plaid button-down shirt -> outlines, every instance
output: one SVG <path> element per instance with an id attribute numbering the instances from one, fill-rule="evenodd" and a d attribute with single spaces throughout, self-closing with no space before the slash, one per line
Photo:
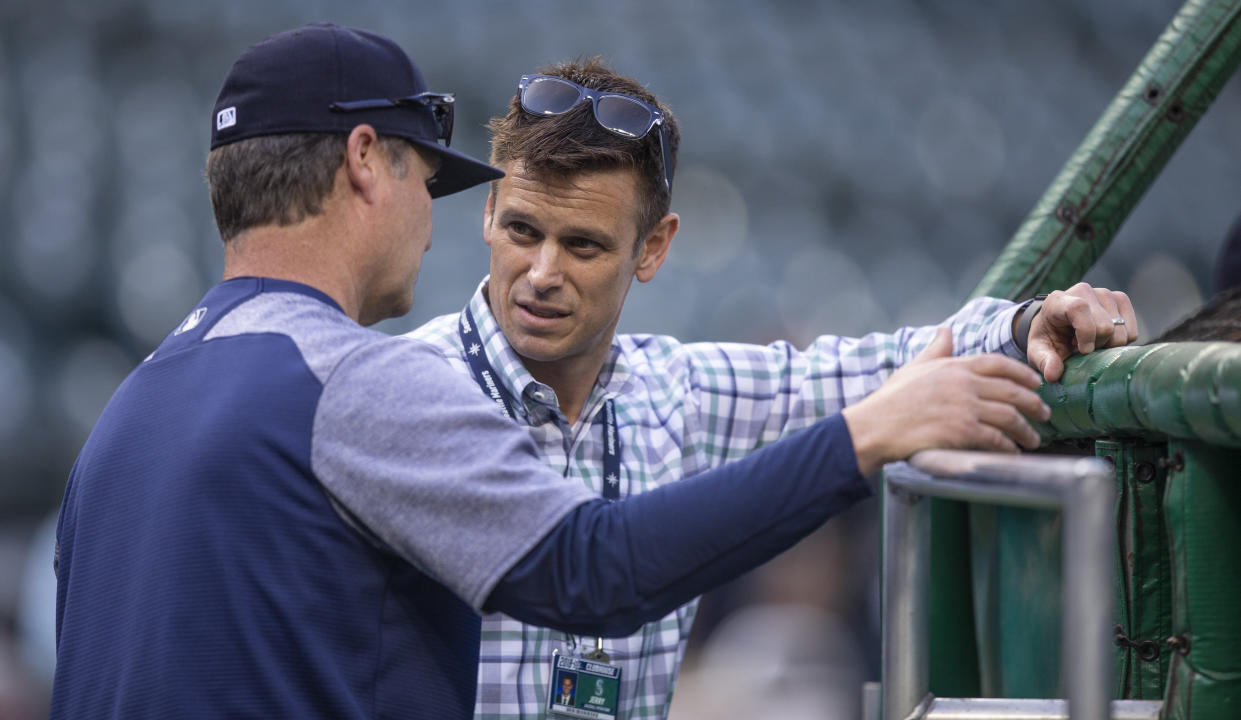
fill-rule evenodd
<path id="1" fill-rule="evenodd" d="M 458 331 L 461 314 L 440 316 L 408 335 L 436 346 L 455 369 L 472 378 L 466 352 L 483 352 L 515 403 L 519 422 L 526 426 L 550 467 L 602 493 L 602 410 L 606 399 L 614 399 L 621 444 L 621 497 L 649 490 L 732 460 L 833 413 L 873 392 L 898 367 L 913 358 L 933 337 L 935 327 L 905 328 L 891 334 L 874 333 L 858 339 L 823 335 L 803 351 L 781 341 L 767 346 L 721 343 L 683 344 L 668 336 L 619 335 L 577 422 L 571 427 L 559 410 L 553 389 L 534 380 L 500 331 L 482 293 L 486 279 L 468 303 L 483 343 L 481 348 L 463 348 Z M 594 640 L 527 625 L 498 613 L 483 618 L 476 717 L 499 720 L 543 718 L 547 707 L 552 651 L 593 650 Z M 696 600 L 626 638 L 604 640 L 604 648 L 622 671 L 618 718 L 664 718 L 669 710 L 676 678 L 697 605 Z M 952 327 L 955 353 L 1000 352 L 1022 359 L 1011 338 L 1011 321 L 1016 307 L 1008 301 L 983 298 L 972 301 L 945 322 Z"/>

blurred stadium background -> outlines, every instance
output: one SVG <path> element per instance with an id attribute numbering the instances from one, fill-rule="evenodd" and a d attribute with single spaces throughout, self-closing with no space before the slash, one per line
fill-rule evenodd
<path id="1" fill-rule="evenodd" d="M 0 718 L 43 717 L 51 668 L 50 526 L 73 457 L 122 376 L 154 347 L 219 275 L 223 264 L 202 177 L 212 105 L 222 77 L 242 49 L 272 32 L 321 18 L 378 30 L 404 45 L 436 90 L 458 93 L 456 148 L 486 155 L 485 120 L 503 111 L 520 75 L 550 61 L 597 54 L 643 81 L 675 110 L 685 137 L 672 201 L 683 222 L 670 259 L 654 282 L 633 289 L 621 329 L 670 333 L 685 339 L 806 342 L 818 333 L 853 334 L 939 320 L 958 306 L 1179 7 L 1169 0 L 950 0 L 930 4 L 907 0 L 675 0 L 483 2 L 92 0 L 0 0 L 0 594 Z M 877 675 L 873 614 L 874 510 L 852 514 L 779 561 L 707 601 L 673 718 L 763 716 L 772 691 L 795 697 L 781 717 L 853 718 L 859 681 Z M 1202 302 L 1219 242 L 1241 207 L 1241 89 L 1234 78 L 1143 200 L 1088 280 L 1131 292 L 1148 339 Z M 380 326 L 397 333 L 462 305 L 487 267 L 479 230 L 485 190 L 476 189 L 436 202 L 434 238 L 410 316 Z"/>

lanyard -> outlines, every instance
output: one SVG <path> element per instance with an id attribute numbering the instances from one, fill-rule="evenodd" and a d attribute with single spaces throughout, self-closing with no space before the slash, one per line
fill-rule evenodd
<path id="1" fill-rule="evenodd" d="M 470 310 L 467 306 L 463 311 L 459 323 L 459 334 L 471 372 L 480 389 L 498 405 L 505 417 L 517 421 L 517 416 L 513 399 L 500 383 L 497 374 L 487 358 L 477 325 Z M 610 398 L 605 401 L 603 429 L 603 459 L 604 479 L 602 496 L 609 501 L 619 500 L 620 462 L 621 447 L 617 431 L 614 400 Z"/>

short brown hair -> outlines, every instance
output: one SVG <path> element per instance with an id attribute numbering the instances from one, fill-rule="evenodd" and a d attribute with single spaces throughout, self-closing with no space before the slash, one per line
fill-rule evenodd
<path id="1" fill-rule="evenodd" d="M 222 240 L 226 243 L 245 230 L 266 225 L 288 226 L 322 212 L 322 202 L 332 190 L 336 172 L 343 162 L 347 136 L 339 133 L 295 133 L 253 137 L 220 146 L 208 154 L 205 171 L 216 221 Z M 380 145 L 388 156 L 394 176 L 403 177 L 408 170 L 406 153 L 415 146 L 401 138 L 380 135 Z"/>
<path id="2" fill-rule="evenodd" d="M 506 116 L 493 118 L 488 125 L 492 135 L 491 163 L 498 166 L 516 161 L 535 175 L 548 173 L 571 174 L 586 171 L 634 168 L 639 176 L 638 241 L 643 240 L 670 209 L 670 189 L 665 186 L 658 127 L 637 141 L 616 135 L 602 127 L 595 121 L 590 102 L 583 102 L 562 115 L 534 116 L 521 109 L 519 95 L 514 95 Z M 538 73 L 562 77 L 587 88 L 631 95 L 659 108 L 663 115 L 670 162 L 669 178 L 675 170 L 679 141 L 679 128 L 671 111 L 634 79 L 616 73 L 598 56 L 587 60 L 558 63 L 539 69 Z"/>

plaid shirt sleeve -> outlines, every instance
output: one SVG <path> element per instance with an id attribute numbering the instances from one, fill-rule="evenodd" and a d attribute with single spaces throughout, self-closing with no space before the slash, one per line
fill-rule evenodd
<path id="1" fill-rule="evenodd" d="M 783 341 L 764 346 L 721 343 L 700 343 L 683 346 L 690 362 L 690 402 L 697 405 L 696 430 L 688 439 L 696 446 L 684 448 L 705 460 L 705 466 L 715 466 L 743 455 L 858 401 L 878 388 L 896 369 L 913 359 L 934 337 L 936 325 L 917 328 L 902 328 L 891 334 L 873 333 L 857 339 L 824 334 L 802 351 Z M 1011 325 L 1017 306 L 1006 300 L 978 297 L 942 323 L 951 329 L 955 355 L 996 352 L 1024 360 L 1012 339 Z"/>

